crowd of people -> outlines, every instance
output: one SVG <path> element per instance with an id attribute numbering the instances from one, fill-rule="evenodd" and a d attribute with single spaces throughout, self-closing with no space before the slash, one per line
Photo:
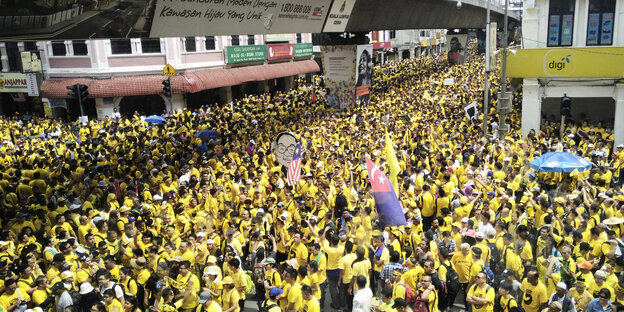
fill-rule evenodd
<path id="1" fill-rule="evenodd" d="M 624 158 L 624 146 L 614 147 L 610 130 L 581 122 L 569 125 L 563 137 L 552 127 L 537 129 L 525 138 L 519 134 L 519 104 L 507 117 L 512 129 L 505 137 L 484 136 L 478 120 L 468 120 L 462 107 L 482 100 L 483 62 L 470 56 L 465 64 L 450 66 L 441 58 L 421 57 L 376 67 L 369 103 L 338 112 L 327 108 L 322 76 L 310 82 L 299 81 L 294 89 L 286 93 L 251 95 L 232 104 L 170 114 L 163 125 L 148 124 L 138 115 L 83 123 L 64 123 L 52 120 L 0 118 L 0 215 L 0 310 L 11 312 L 138 312 L 240 312 L 250 300 L 258 311 L 444 312 L 463 308 L 472 312 L 552 311 L 624 311 L 624 284 L 620 278 L 624 261 L 624 195 L 621 188 Z M 397 189 L 407 226 L 385 227 L 378 222 L 364 157 L 368 157 L 387 172 L 385 133 L 390 137 L 401 168 Z M 278 163 L 271 143 L 279 132 L 290 131 L 303 145 L 301 181 L 293 187 L 288 185 L 284 166 Z M 569 174 L 536 172 L 528 165 L 533 158 L 552 150 L 570 152 L 593 160 L 593 169 Z M 203 129 L 215 129 L 221 137 L 202 140 L 192 135 Z M 496 124 L 495 107 L 487 117 L 490 135 Z M 491 76 L 492 90 L 499 84 L 498 76 Z M 452 85 L 443 84 L 444 78 L 455 78 Z"/>

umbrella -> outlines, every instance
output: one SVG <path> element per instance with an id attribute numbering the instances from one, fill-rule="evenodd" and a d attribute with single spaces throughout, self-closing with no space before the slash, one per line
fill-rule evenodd
<path id="1" fill-rule="evenodd" d="M 206 129 L 208 130 L 203 130 L 195 133 L 194 136 L 194 137 L 199 138 L 203 140 L 207 140 L 214 139 L 216 140 L 220 138 L 220 136 L 218 132 L 214 130 L 210 129 Z"/>
<path id="2" fill-rule="evenodd" d="M 531 168 L 545 172 L 571 172 L 575 170 L 584 171 L 592 168 L 592 163 L 589 161 L 583 158 L 567 152 L 548 152 L 537 158 L 530 163 Z"/>
<path id="3" fill-rule="evenodd" d="M 145 118 L 145 122 L 157 124 L 162 124 L 166 122 L 166 119 L 160 116 L 156 115 L 152 115 Z"/>

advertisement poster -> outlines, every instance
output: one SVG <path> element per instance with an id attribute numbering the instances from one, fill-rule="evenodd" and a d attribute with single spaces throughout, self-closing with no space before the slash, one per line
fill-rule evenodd
<path id="1" fill-rule="evenodd" d="M 5 92 L 16 93 L 21 92 L 25 93 L 29 92 L 26 76 L 25 74 L 17 73 L 0 73 L 0 92 Z"/>
<path id="2" fill-rule="evenodd" d="M 588 17 L 587 43 L 587 45 L 594 45 L 598 44 L 599 31 L 600 15 L 599 13 L 591 13 Z"/>
<path id="3" fill-rule="evenodd" d="M 313 44 L 311 43 L 297 43 L 299 44 L 294 44 L 294 56 L 295 58 L 304 57 L 309 57 L 313 55 Z"/>
<path id="4" fill-rule="evenodd" d="M 268 46 L 267 44 L 268 54 L 268 60 L 291 58 L 294 56 L 294 48 L 293 44 L 269 44 Z"/>
<path id="5" fill-rule="evenodd" d="M 356 0 L 335 0 L 328 15 L 327 20 L 324 27 L 323 32 L 344 32 L 346 28 Z"/>
<path id="6" fill-rule="evenodd" d="M 177 0 L 157 0 L 153 21 L 151 26 L 150 37 L 174 37 L 182 35 L 189 36 L 203 36 L 207 34 L 218 35 L 271 34 L 298 33 L 310 32 L 315 33 L 320 33 L 329 10 L 331 0 L 276 0 L 268 1 L 246 0 L 205 0 L 199 1 Z"/>
<path id="7" fill-rule="evenodd" d="M 327 91 L 327 97 L 330 106 L 335 109 L 346 109 L 355 103 L 355 83 L 356 59 L 357 45 L 335 45 L 333 46 L 321 46 L 321 52 L 325 78 L 325 83 Z"/>
<path id="8" fill-rule="evenodd" d="M 614 14 L 612 13 L 603 13 L 602 15 L 601 36 L 600 40 L 600 44 L 605 45 L 611 45 L 613 41 L 613 32 Z"/>
<path id="9" fill-rule="evenodd" d="M 548 45 L 551 46 L 555 46 L 559 45 L 560 29 L 560 16 L 558 15 L 551 15 L 550 18 L 549 22 L 548 41 Z"/>
<path id="10" fill-rule="evenodd" d="M 357 60 L 356 81 L 356 90 L 357 102 L 369 104 L 369 91 L 373 76 L 373 65 L 372 58 L 373 44 L 368 44 L 366 45 L 359 45 L 357 48 L 357 52 L 356 54 L 358 58 Z"/>
<path id="11" fill-rule="evenodd" d="M 572 44 L 573 22 L 574 24 L 574 15 L 570 14 L 568 15 L 563 15 L 561 25 L 561 43 L 559 43 L 563 46 L 571 46 Z"/>
<path id="12" fill-rule="evenodd" d="M 448 61 L 453 64 L 464 64 L 467 43 L 468 35 L 466 34 L 447 34 L 448 43 L 446 46 Z"/>
<path id="13" fill-rule="evenodd" d="M 228 46 L 225 51 L 226 55 L 226 60 L 228 64 L 257 61 L 263 61 L 267 59 L 267 50 L 266 45 L 251 45 L 249 46 Z"/>

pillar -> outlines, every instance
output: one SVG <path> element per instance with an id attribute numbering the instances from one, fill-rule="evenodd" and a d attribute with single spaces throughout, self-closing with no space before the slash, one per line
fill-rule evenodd
<path id="1" fill-rule="evenodd" d="M 8 55 L 7 51 L 6 44 L 5 42 L 0 42 L 0 60 L 2 67 L 2 72 L 8 72 L 9 70 Z"/>
<path id="2" fill-rule="evenodd" d="M 232 90 L 231 86 L 226 86 L 228 87 L 223 87 L 219 89 L 219 100 L 221 104 L 225 104 L 230 103 L 233 101 L 232 94 Z"/>
<path id="3" fill-rule="evenodd" d="M 114 112 L 114 102 L 106 103 L 105 102 L 103 98 L 97 98 L 95 99 L 95 103 L 97 118 L 98 120 L 104 119 L 107 117 L 111 117 Z"/>
<path id="4" fill-rule="evenodd" d="M 522 110 L 522 120 L 521 124 L 522 136 L 526 137 L 532 129 L 537 133 L 539 132 L 541 123 L 541 95 L 539 82 L 535 79 L 524 79 L 523 87 Z"/>
<path id="5" fill-rule="evenodd" d="M 615 92 L 614 96 L 615 104 L 614 129 L 613 128 L 614 138 L 614 146 L 618 146 L 620 144 L 624 144 L 624 83 L 617 83 L 615 87 Z"/>
<path id="6" fill-rule="evenodd" d="M 174 93 L 171 97 L 171 106 L 172 112 L 181 112 L 187 107 L 184 94 Z"/>
<path id="7" fill-rule="evenodd" d="M 292 89 L 293 85 L 293 76 L 283 77 L 285 83 L 284 86 L 284 90 L 286 91 L 290 91 Z"/>
<path id="8" fill-rule="evenodd" d="M 256 91 L 260 94 L 267 93 L 269 92 L 269 87 L 268 80 L 257 81 L 258 91 Z"/>

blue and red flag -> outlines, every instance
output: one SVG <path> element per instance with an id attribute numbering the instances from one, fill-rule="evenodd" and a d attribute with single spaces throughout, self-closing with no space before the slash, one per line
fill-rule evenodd
<path id="1" fill-rule="evenodd" d="M 388 177 L 366 156 L 367 167 L 368 173 L 372 188 L 373 194 L 375 201 L 375 205 L 378 217 L 383 226 L 395 226 L 406 225 L 407 223 L 400 204 L 394 189 Z"/>
<path id="2" fill-rule="evenodd" d="M 300 181 L 301 173 L 301 152 L 302 148 L 301 143 L 297 143 L 287 174 L 287 181 L 290 186 L 296 185 Z"/>

